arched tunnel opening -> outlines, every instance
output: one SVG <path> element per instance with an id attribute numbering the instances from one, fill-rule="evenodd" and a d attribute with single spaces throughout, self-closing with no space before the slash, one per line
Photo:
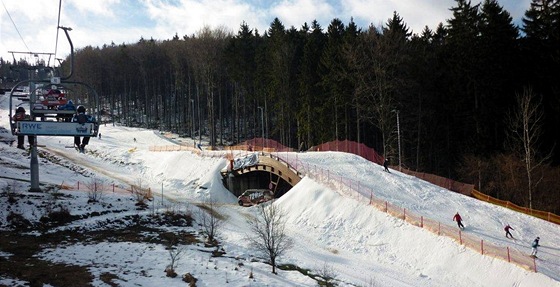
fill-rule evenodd
<path id="1" fill-rule="evenodd" d="M 258 170 L 260 171 L 254 171 L 241 174 L 229 173 L 225 174 L 223 178 L 223 183 L 225 187 L 237 197 L 239 196 L 248 189 L 269 189 L 273 191 L 275 198 L 279 198 L 289 191 L 293 186 L 281 177 L 268 171 Z"/>
<path id="2" fill-rule="evenodd" d="M 301 175 L 296 170 L 292 168 L 285 162 L 276 157 L 268 155 L 260 155 L 255 153 L 240 158 L 230 159 L 228 166 L 221 171 L 223 179 L 224 186 L 237 197 L 241 195 L 249 189 L 261 190 L 266 189 L 271 190 L 274 194 L 274 198 L 279 198 L 285 194 L 301 180 Z"/>

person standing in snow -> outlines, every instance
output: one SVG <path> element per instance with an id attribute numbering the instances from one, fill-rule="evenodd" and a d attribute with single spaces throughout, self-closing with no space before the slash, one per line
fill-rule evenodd
<path id="1" fill-rule="evenodd" d="M 507 224 L 504 229 L 506 233 L 506 237 L 508 238 L 512 238 L 513 240 L 513 237 L 510 231 L 511 230 L 515 230 L 508 224 Z"/>
<path id="2" fill-rule="evenodd" d="M 536 257 L 538 245 L 539 247 L 540 245 L 539 243 L 540 237 L 535 237 L 537 238 L 533 241 L 532 245 L 532 249 L 531 256 Z"/>
<path id="3" fill-rule="evenodd" d="M 459 228 L 463 230 L 464 230 L 464 225 L 462 223 L 462 218 L 458 212 L 457 212 L 453 218 L 453 221 L 456 221 L 458 225 Z"/>
<path id="4" fill-rule="evenodd" d="M 383 164 L 384 168 L 384 169 L 386 172 L 390 172 L 388 168 L 389 162 L 389 161 L 386 157 L 385 160 Z"/>

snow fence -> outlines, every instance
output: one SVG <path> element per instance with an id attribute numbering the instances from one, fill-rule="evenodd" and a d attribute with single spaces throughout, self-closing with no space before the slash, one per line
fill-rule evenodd
<path id="1" fill-rule="evenodd" d="M 536 260 L 530 257 L 526 254 L 514 248 L 500 246 L 487 242 L 480 238 L 472 234 L 466 234 L 456 227 L 447 225 L 440 222 L 412 212 L 406 209 L 375 196 L 375 191 L 367 188 L 358 181 L 351 178 L 347 178 L 341 175 L 336 175 L 328 170 L 315 165 L 308 165 L 300 161 L 295 156 L 289 157 L 288 153 L 273 153 L 270 156 L 285 163 L 289 167 L 304 175 L 308 176 L 316 181 L 358 201 L 368 204 L 380 210 L 420 228 L 430 231 L 440 236 L 445 236 L 451 238 L 461 244 L 483 255 L 500 259 L 516 265 L 525 269 L 537 272 Z"/>
<path id="2" fill-rule="evenodd" d="M 538 210 L 520 206 L 513 203 L 509 201 L 501 200 L 498 199 L 485 194 L 473 189 L 471 194 L 474 198 L 507 208 L 522 213 L 537 217 L 542 219 L 556 224 L 560 224 L 560 216 L 557 215 L 550 212 Z"/>

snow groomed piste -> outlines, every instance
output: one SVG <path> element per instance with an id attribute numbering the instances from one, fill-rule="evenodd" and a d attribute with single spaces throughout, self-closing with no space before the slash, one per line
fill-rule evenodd
<path id="1" fill-rule="evenodd" d="M 538 272 L 536 259 L 518 250 L 508 247 L 503 248 L 489 243 L 485 243 L 483 239 L 478 238 L 474 235 L 468 233 L 468 229 L 464 232 L 455 228 L 416 214 L 389 202 L 376 197 L 374 191 L 361 188 L 363 185 L 354 180 L 340 176 L 331 175 L 329 171 L 319 167 L 306 165 L 302 162 L 298 161 L 297 157 L 289 157 L 280 153 L 275 156 L 293 167 L 297 166 L 301 167 L 299 173 L 303 174 L 337 191 L 347 195 L 357 200 L 368 204 L 395 217 L 403 220 L 415 226 L 428 230 L 441 236 L 449 237 L 455 240 L 460 244 L 479 252 L 483 255 L 494 257 L 514 264 L 528 270 Z"/>
<path id="2" fill-rule="evenodd" d="M 234 169 L 245 172 L 262 171 L 275 172 L 266 169 L 266 165 L 276 170 L 276 173 L 280 174 L 289 172 L 297 174 L 297 178 L 307 176 L 316 181 L 358 201 L 371 205 L 376 208 L 408 223 L 432 232 L 440 236 L 445 236 L 453 239 L 460 244 L 484 255 L 494 257 L 516 265 L 527 270 L 538 272 L 537 259 L 517 249 L 508 247 L 501 247 L 485 241 L 469 232 L 469 227 L 464 231 L 418 214 L 375 196 L 375 191 L 365 189 L 363 184 L 352 179 L 332 174 L 327 170 L 319 166 L 310 166 L 298 160 L 297 153 L 291 157 L 291 153 L 273 152 L 267 153 L 263 152 L 248 152 L 237 157 L 241 159 L 254 155 L 256 159 L 249 164 L 241 165 Z M 150 147 L 154 151 L 189 150 L 193 148 Z M 221 172 L 224 176 L 230 167 L 225 167 Z M 197 152 L 201 157 L 214 152 L 203 153 Z M 231 153 L 225 156 L 231 158 Z"/>

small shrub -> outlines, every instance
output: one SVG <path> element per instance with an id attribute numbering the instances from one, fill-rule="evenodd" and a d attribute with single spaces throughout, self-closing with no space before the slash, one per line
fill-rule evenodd
<path id="1" fill-rule="evenodd" d="M 95 178 L 90 181 L 90 182 L 86 184 L 86 186 L 88 197 L 88 203 L 97 202 L 101 201 L 101 200 L 103 196 L 104 183 L 100 180 Z"/>
<path id="2" fill-rule="evenodd" d="M 15 195 L 13 194 L 15 193 L 8 193 L 8 203 L 11 204 L 15 204 L 17 201 L 17 199 Z"/>
<path id="3" fill-rule="evenodd" d="M 173 267 L 169 266 L 167 266 L 165 270 L 166 276 L 172 278 L 178 277 L 176 276 L 178 275 L 175 271 Z"/>
<path id="4" fill-rule="evenodd" d="M 66 223 L 72 221 L 72 217 L 69 208 L 65 206 L 61 206 L 57 209 L 53 209 L 49 211 L 46 217 L 41 218 L 41 221 L 45 223 L 48 222 L 53 222 L 61 224 Z"/>
<path id="5" fill-rule="evenodd" d="M 190 285 L 188 286 L 190 287 L 196 287 L 196 283 L 198 279 L 193 276 L 193 275 L 189 273 L 185 273 L 187 274 L 184 274 L 182 280 Z"/>
<path id="6" fill-rule="evenodd" d="M 6 218 L 9 226 L 16 229 L 24 229 L 28 228 L 32 226 L 32 223 L 23 216 L 22 214 L 14 212 L 10 212 Z"/>
<path id="7" fill-rule="evenodd" d="M 171 263 L 167 266 L 165 271 L 168 277 L 172 277 L 173 278 L 177 276 L 176 271 L 175 273 L 176 266 L 177 268 L 178 261 L 184 254 L 186 252 L 186 248 L 183 246 L 178 246 L 176 245 L 177 241 L 176 239 L 170 239 L 167 244 L 167 248 L 166 248 L 169 252 Z"/>
<path id="8" fill-rule="evenodd" d="M 145 202 L 151 198 L 151 190 L 143 187 L 143 182 L 141 178 L 140 178 L 138 179 L 137 180 L 136 185 L 131 186 L 132 190 L 131 191 L 135 198 L 136 202 L 136 206 L 137 206 L 141 209 L 146 209 L 149 205 Z"/>
<path id="9" fill-rule="evenodd" d="M 192 226 L 192 216 L 189 214 L 164 214 L 162 218 L 163 221 L 168 224 L 176 226 Z"/>
<path id="10" fill-rule="evenodd" d="M 222 248 L 218 249 L 216 249 L 212 251 L 212 257 L 220 257 L 224 255 L 225 254 L 226 254 L 225 250 Z"/>
<path id="11" fill-rule="evenodd" d="M 335 271 L 332 266 L 326 263 L 324 263 L 324 264 L 320 270 L 319 269 L 318 275 L 323 279 L 321 280 L 317 279 L 320 286 L 325 286 L 329 287 L 336 286 L 334 282 L 336 279 L 336 275 Z"/>

